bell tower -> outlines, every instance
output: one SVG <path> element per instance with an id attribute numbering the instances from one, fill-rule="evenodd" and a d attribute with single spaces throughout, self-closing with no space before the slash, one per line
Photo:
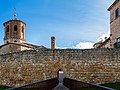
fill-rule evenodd
<path id="1" fill-rule="evenodd" d="M 16 11 L 14 11 L 14 18 L 13 19 L 8 21 L 3 24 L 4 26 L 4 44 L 6 44 L 12 42 L 25 43 L 25 31 L 26 25 L 23 21 L 19 20 L 16 18 L 15 19 L 16 15 Z"/>
<path id="2" fill-rule="evenodd" d="M 110 11 L 110 36 L 111 40 L 110 47 L 113 48 L 115 47 L 115 44 L 120 43 L 120 0 L 115 0 L 113 4 L 108 8 L 108 11 Z"/>

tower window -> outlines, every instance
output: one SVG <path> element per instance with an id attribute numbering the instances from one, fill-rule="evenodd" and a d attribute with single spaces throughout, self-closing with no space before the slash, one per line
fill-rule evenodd
<path id="1" fill-rule="evenodd" d="M 7 45 L 9 42 L 10 41 L 7 41 Z"/>
<path id="2" fill-rule="evenodd" d="M 6 27 L 6 32 L 9 32 L 9 26 Z"/>
<path id="3" fill-rule="evenodd" d="M 115 11 L 115 17 L 117 18 L 119 15 L 119 9 L 118 7 Z"/>
<path id="4" fill-rule="evenodd" d="M 24 26 L 22 26 L 22 33 L 24 33 Z"/>
<path id="5" fill-rule="evenodd" d="M 17 25 L 14 26 L 14 31 L 17 31 Z"/>

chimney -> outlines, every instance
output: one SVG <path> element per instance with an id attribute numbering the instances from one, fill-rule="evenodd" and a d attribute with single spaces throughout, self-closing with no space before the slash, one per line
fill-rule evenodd
<path id="1" fill-rule="evenodd" d="M 55 37 L 53 35 L 51 38 L 51 49 L 55 49 Z"/>

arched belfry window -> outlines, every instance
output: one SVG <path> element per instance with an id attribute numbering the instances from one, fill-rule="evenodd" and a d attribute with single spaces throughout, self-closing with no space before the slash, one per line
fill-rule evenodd
<path id="1" fill-rule="evenodd" d="M 14 31 L 17 31 L 17 25 L 14 26 Z"/>
<path id="2" fill-rule="evenodd" d="M 9 32 L 9 24 L 6 28 L 6 32 Z"/>
<path id="3" fill-rule="evenodd" d="M 10 41 L 5 42 L 8 44 L 9 42 Z"/>
<path id="4" fill-rule="evenodd" d="M 22 26 L 22 33 L 24 33 L 24 26 Z"/>

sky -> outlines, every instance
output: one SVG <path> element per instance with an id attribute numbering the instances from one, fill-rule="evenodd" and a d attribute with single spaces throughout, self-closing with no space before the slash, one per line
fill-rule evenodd
<path id="1" fill-rule="evenodd" d="M 109 24 L 110 20 L 109 19 L 109 11 L 107 11 L 108 7 L 115 1 L 113 0 L 0 0 L 0 44 L 4 43 L 3 39 L 4 37 L 4 30 L 3 23 L 14 18 L 14 7 L 16 8 L 17 14 L 17 19 L 21 20 L 27 24 L 26 27 L 26 41 L 27 43 L 31 43 L 37 45 L 45 45 L 43 46 L 50 48 L 51 36 L 55 36 L 56 38 L 56 47 L 59 48 L 74 48 L 78 49 L 91 48 L 93 44 L 102 38 L 104 38 L 106 35 L 109 36 L 110 25 Z"/>

